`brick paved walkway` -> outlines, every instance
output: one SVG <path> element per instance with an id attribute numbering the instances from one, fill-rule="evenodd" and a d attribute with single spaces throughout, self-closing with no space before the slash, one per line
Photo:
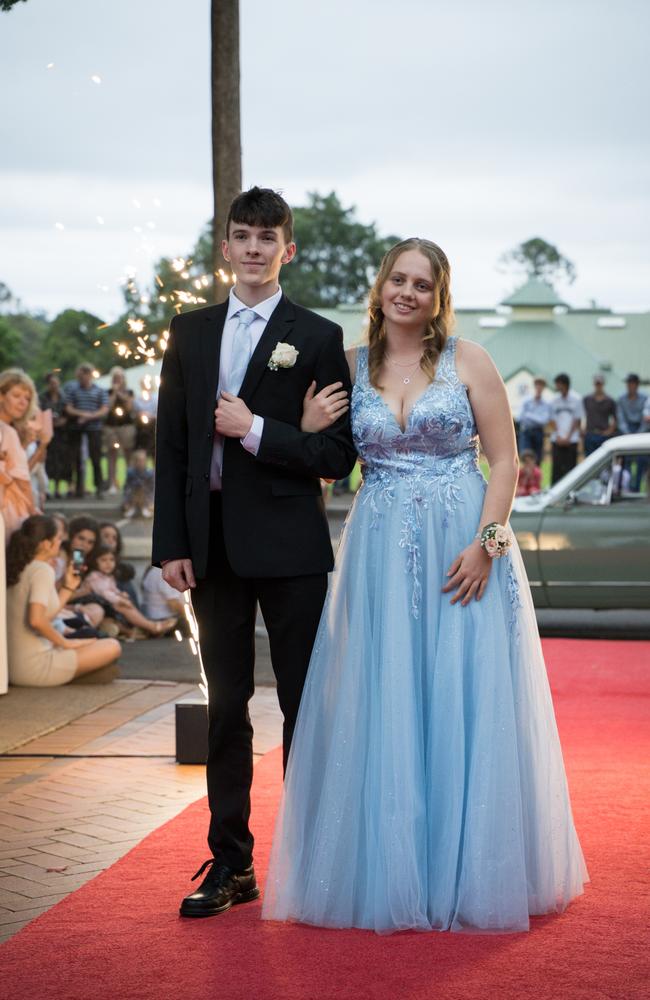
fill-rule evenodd
<path id="1" fill-rule="evenodd" d="M 0 943 L 124 855 L 150 832 L 178 814 L 188 804 L 205 794 L 204 767 L 175 764 L 174 755 L 174 702 L 195 689 L 190 684 L 152 683 L 115 703 L 99 709 L 47 735 L 23 745 L 15 754 L 0 757 Z M 254 751 L 258 756 L 281 742 L 281 721 L 274 688 L 259 687 L 250 706 L 255 729 Z M 197 862 L 204 845 L 198 845 Z"/>

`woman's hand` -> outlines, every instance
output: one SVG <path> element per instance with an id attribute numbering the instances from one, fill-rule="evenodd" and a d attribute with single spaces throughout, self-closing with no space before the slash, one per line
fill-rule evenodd
<path id="1" fill-rule="evenodd" d="M 447 573 L 449 580 L 442 590 L 444 594 L 456 589 L 451 601 L 451 605 L 461 600 L 461 605 L 466 606 L 474 597 L 478 601 L 482 596 L 487 584 L 491 568 L 491 559 L 482 547 L 478 539 L 474 539 L 470 545 L 466 547 L 452 563 Z"/>
<path id="2" fill-rule="evenodd" d="M 93 643 L 97 640 L 92 638 L 78 639 L 69 639 L 64 637 L 61 646 L 64 649 L 78 649 Z"/>
<path id="3" fill-rule="evenodd" d="M 343 382 L 336 382 L 324 387 L 319 393 L 315 394 L 316 382 L 312 381 L 303 400 L 303 411 L 300 428 L 303 432 L 316 433 L 326 429 L 336 422 L 349 408 L 347 391 L 342 388 Z"/>
<path id="4" fill-rule="evenodd" d="M 63 581 L 63 587 L 71 592 L 75 592 L 78 588 L 81 582 L 81 577 L 79 573 L 72 562 L 69 562 L 66 568 Z"/>

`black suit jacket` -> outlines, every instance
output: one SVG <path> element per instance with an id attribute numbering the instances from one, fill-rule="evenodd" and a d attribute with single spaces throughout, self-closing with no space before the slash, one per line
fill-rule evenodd
<path id="1" fill-rule="evenodd" d="M 233 570 L 242 577 L 269 577 L 306 575 L 330 571 L 334 563 L 319 478 L 341 479 L 349 474 L 356 460 L 348 413 L 323 433 L 310 434 L 300 431 L 303 398 L 313 378 L 318 388 L 338 380 L 351 392 L 348 366 L 344 354 L 341 327 L 281 297 L 252 356 L 239 394 L 253 412 L 264 418 L 264 430 L 257 457 L 246 451 L 238 439 L 225 438 L 222 480 L 222 506 L 226 551 Z M 210 470 L 222 332 L 229 307 L 227 303 L 182 314 L 174 318 L 163 362 L 157 415 L 155 509 L 153 531 L 153 562 L 191 557 L 197 578 L 206 576 L 209 523 Z M 267 365 L 277 342 L 291 343 L 299 352 L 295 367 L 273 371 Z"/>

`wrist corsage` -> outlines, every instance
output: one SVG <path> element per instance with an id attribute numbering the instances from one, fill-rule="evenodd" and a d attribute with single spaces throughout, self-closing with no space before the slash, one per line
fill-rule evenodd
<path id="1" fill-rule="evenodd" d="M 491 558 L 497 558 L 506 554 L 512 543 L 512 538 L 511 529 L 496 522 L 492 522 L 483 527 L 481 531 L 477 533 L 476 537 L 480 539 L 481 546 Z"/>

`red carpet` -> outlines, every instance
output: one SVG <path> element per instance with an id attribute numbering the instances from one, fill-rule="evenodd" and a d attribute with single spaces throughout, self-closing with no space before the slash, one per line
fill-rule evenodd
<path id="1" fill-rule="evenodd" d="M 213 1000 L 317 1000 L 321 998 L 473 1000 L 634 1000 L 648 993 L 648 894 L 647 805 L 643 795 L 644 762 L 648 760 L 647 698 L 650 688 L 650 643 L 548 640 L 544 644 L 552 683 L 577 824 L 593 882 L 562 916 L 535 918 L 529 934 L 498 936 L 404 933 L 383 938 L 363 931 L 330 931 L 260 922 L 260 903 L 240 907 L 221 917 L 198 921 L 180 921 L 176 905 L 188 888 L 188 877 L 205 857 L 206 804 L 203 800 L 151 835 L 120 862 L 28 926 L 0 949 L 1 993 L 12 1000 L 131 1000 Z M 280 757 L 275 750 L 256 766 L 253 825 L 257 836 L 257 874 L 264 875 L 280 785 Z"/>

